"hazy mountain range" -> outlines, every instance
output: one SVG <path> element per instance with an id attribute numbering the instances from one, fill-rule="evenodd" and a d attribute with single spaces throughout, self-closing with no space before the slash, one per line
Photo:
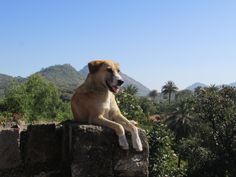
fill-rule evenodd
<path id="1" fill-rule="evenodd" d="M 192 85 L 187 87 L 186 90 L 190 90 L 193 91 L 196 89 L 194 88 L 201 87 L 207 87 L 211 85 L 207 85 L 203 83 L 197 82 L 193 84 Z M 221 87 L 222 85 L 233 86 L 231 87 L 236 87 L 236 82 L 235 82 L 228 84 L 216 85 L 217 87 Z"/>
<path id="2" fill-rule="evenodd" d="M 61 96 L 68 100 L 78 86 L 83 83 L 87 76 L 88 72 L 88 67 L 86 66 L 81 69 L 82 70 L 77 71 L 75 68 L 68 64 L 63 64 L 65 65 L 57 65 L 44 68 L 39 71 L 35 73 L 40 75 L 57 86 L 61 91 L 63 95 Z M 27 78 L 19 77 L 13 77 L 8 75 L 2 74 L 0 74 L 0 97 L 4 95 L 5 90 L 14 82 L 21 83 L 19 82 L 23 82 L 28 79 Z M 141 96 L 147 96 L 150 91 L 150 89 L 145 86 L 141 83 L 123 73 L 121 73 L 121 74 L 125 81 L 124 86 L 130 85 L 131 84 L 137 87 L 138 89 L 138 95 Z M 186 89 L 191 90 L 193 91 L 195 88 L 200 87 L 205 87 L 208 85 L 201 83 L 197 82 L 186 88 Z M 236 86 L 236 82 L 232 83 L 227 85 L 233 86 Z"/>

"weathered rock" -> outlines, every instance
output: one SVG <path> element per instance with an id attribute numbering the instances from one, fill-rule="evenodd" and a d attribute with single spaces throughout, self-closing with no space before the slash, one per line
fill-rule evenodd
<path id="1" fill-rule="evenodd" d="M 45 172 L 56 169 L 60 166 L 61 158 L 61 133 L 60 129 L 56 129 L 56 128 L 55 124 L 50 124 L 46 125 L 29 125 L 27 131 L 23 131 L 21 134 L 21 153 L 23 162 L 27 172 L 27 174 L 31 175 L 41 173 L 39 172 L 45 171 Z"/>
<path id="2" fill-rule="evenodd" d="M 104 129 L 98 126 L 86 125 L 76 125 L 72 127 L 72 138 L 73 136 L 72 145 L 72 150 L 71 152 L 72 156 L 71 167 L 72 177 L 113 177 L 112 161 L 114 145 L 114 133 L 110 131 L 104 131 Z"/>
<path id="3" fill-rule="evenodd" d="M 19 129 L 9 128 L 11 129 L 7 129 L 0 131 L 0 170 L 7 169 L 15 168 L 21 164 L 20 153 L 18 142 L 19 142 Z"/>
<path id="4" fill-rule="evenodd" d="M 80 125 L 73 123 L 68 125 L 68 134 L 66 139 L 71 139 L 67 137 L 72 137 L 71 140 L 67 147 L 71 155 L 70 159 L 71 172 L 72 177 L 148 177 L 148 144 L 147 139 L 144 132 L 140 130 L 140 135 L 144 148 L 143 152 L 136 152 L 133 148 L 132 150 L 131 138 L 129 134 L 127 135 L 130 145 L 130 150 L 126 151 L 121 149 L 118 144 L 118 139 L 113 130 L 107 128 L 103 128 L 99 126 L 87 125 Z"/>
<path id="5" fill-rule="evenodd" d="M 24 173 L 24 168 L 22 166 L 18 166 L 20 167 L 10 169 L 0 170 L 0 177 L 26 177 Z"/>
<path id="6" fill-rule="evenodd" d="M 80 125 L 72 121 L 67 121 L 57 126 L 53 124 L 43 125 L 32 125 L 28 126 L 27 130 L 21 132 L 20 141 L 20 151 L 18 144 L 19 136 L 19 132 L 13 129 L 0 131 L 0 176 L 3 177 L 148 177 L 148 145 L 147 138 L 144 131 L 139 130 L 140 137 L 143 145 L 143 152 L 136 152 L 132 147 L 131 138 L 129 133 L 126 134 L 130 145 L 130 150 L 122 150 L 118 144 L 118 138 L 112 129 L 91 125 Z"/>
<path id="7" fill-rule="evenodd" d="M 42 172 L 33 176 L 34 177 L 63 177 L 61 176 L 61 172 L 58 168 L 58 170 L 49 171 L 45 172 Z"/>
<path id="8" fill-rule="evenodd" d="M 145 133 L 143 130 L 139 130 L 140 139 L 141 139 L 143 147 L 143 151 L 142 152 L 138 152 L 131 148 L 130 149 L 129 151 L 122 151 L 117 145 L 113 153 L 114 175 L 116 177 L 146 177 L 150 174 L 148 174 L 149 156 L 149 147 L 147 138 Z M 130 134 L 127 135 L 130 146 L 131 147 L 132 145 L 131 138 Z"/>

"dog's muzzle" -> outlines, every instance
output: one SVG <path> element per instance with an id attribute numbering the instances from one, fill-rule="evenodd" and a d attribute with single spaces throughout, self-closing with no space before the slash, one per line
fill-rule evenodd
<path id="1" fill-rule="evenodd" d="M 122 80 L 118 80 L 117 83 L 118 86 L 120 86 L 125 82 Z"/>
<path id="2" fill-rule="evenodd" d="M 110 91 L 114 93 L 118 93 L 120 89 L 120 86 L 125 82 L 122 80 L 117 80 L 117 82 L 114 86 L 113 84 L 108 82 L 107 80 L 106 83 L 106 84 Z"/>

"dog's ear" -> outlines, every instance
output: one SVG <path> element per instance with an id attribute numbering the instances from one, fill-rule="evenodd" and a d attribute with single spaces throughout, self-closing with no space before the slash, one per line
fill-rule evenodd
<path id="1" fill-rule="evenodd" d="M 120 71 L 120 67 L 119 63 L 114 63 L 115 69 L 118 71 Z"/>
<path id="2" fill-rule="evenodd" d="M 105 62 L 101 60 L 98 60 L 90 62 L 89 61 L 88 66 L 90 74 L 96 73 L 102 65 L 102 64 Z"/>

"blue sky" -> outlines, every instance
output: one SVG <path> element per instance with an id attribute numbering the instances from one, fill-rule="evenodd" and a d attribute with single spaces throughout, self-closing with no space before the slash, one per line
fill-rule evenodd
<path id="1" fill-rule="evenodd" d="M 57 64 L 69 63 L 79 70 L 92 59 L 113 59 L 119 62 L 124 72 L 150 88 L 160 90 L 162 85 L 169 80 L 173 80 L 180 89 L 184 88 L 195 82 L 202 82 L 208 84 L 219 84 L 236 82 L 236 1 L 232 0 L 150 0 L 146 1 L 142 0 L 19 0 L 0 0 L 0 73 L 16 76 L 28 76 L 44 67 Z"/>

